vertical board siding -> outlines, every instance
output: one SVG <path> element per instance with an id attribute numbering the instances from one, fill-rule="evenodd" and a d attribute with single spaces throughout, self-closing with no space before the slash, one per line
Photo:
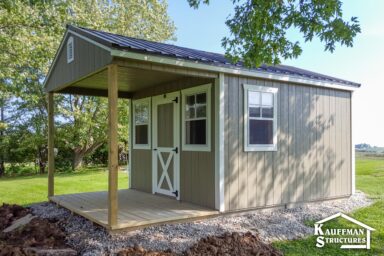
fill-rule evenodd
<path id="1" fill-rule="evenodd" d="M 131 187 L 145 192 L 152 193 L 152 150 L 136 149 L 132 149 L 131 152 L 132 156 L 131 159 L 132 163 L 131 168 L 132 168 L 131 173 Z"/>
<path id="2" fill-rule="evenodd" d="M 302 175 L 303 189 L 303 200 L 306 201 L 310 200 L 311 190 L 311 159 L 312 150 L 311 145 L 311 139 L 308 135 L 311 131 L 310 127 L 309 127 L 311 106 L 310 105 L 311 102 L 310 97 L 310 87 L 302 87 L 302 106 L 301 110 L 302 114 L 301 122 L 302 132 L 303 134 L 307 134 L 307 136 L 301 136 L 301 141 L 300 139 L 302 154 L 301 169 L 303 173 Z"/>
<path id="3" fill-rule="evenodd" d="M 214 116 L 214 86 L 212 86 L 211 97 L 211 152 L 186 151 L 180 150 L 180 200 L 193 203 L 203 206 L 215 208 L 215 147 L 214 137 L 215 131 Z M 141 190 L 148 192 L 152 191 L 152 150 L 140 150 L 132 149 L 132 187 Z M 159 85 L 134 93 L 132 98 L 137 99 L 154 96 L 177 91 L 192 87 L 215 82 L 211 79 L 197 78 L 185 78 L 169 83 Z M 180 124 L 180 135 L 182 137 L 181 124 Z M 180 113 L 180 123 L 181 121 L 181 111 Z M 180 149 L 182 147 L 180 143 Z M 182 141 L 180 137 L 180 142 Z"/>
<path id="4" fill-rule="evenodd" d="M 55 68 L 52 69 L 50 78 L 47 82 L 47 91 L 52 91 L 72 81 L 74 81 L 95 71 L 111 63 L 112 58 L 109 52 L 86 41 L 74 35 L 70 35 L 74 40 L 74 59 L 71 63 L 67 63 L 67 44 L 68 36 L 64 41 L 63 46 L 61 50 L 58 54 Z"/>
<path id="5" fill-rule="evenodd" d="M 225 76 L 225 144 L 225 209 L 230 211 L 291 203 L 310 201 L 349 195 L 351 191 L 351 144 L 350 93 L 344 91 L 278 82 L 274 82 L 237 76 Z M 251 84 L 278 88 L 277 123 L 277 134 L 278 140 L 277 151 L 271 152 L 244 152 L 244 113 L 243 84 Z"/>
<path id="6" fill-rule="evenodd" d="M 288 134 L 289 134 L 289 124 L 287 112 L 289 112 L 289 101 L 288 86 L 285 84 L 281 84 L 279 94 L 280 101 L 279 102 L 280 106 L 279 110 L 280 112 L 278 116 L 280 117 L 280 125 L 278 128 L 280 131 L 279 138 L 278 150 L 281 155 L 281 163 L 279 163 L 281 166 L 282 178 L 281 187 L 282 199 L 281 203 L 289 203 L 289 189 L 290 185 L 289 180 L 289 152 L 288 148 L 291 138 Z"/>
<path id="7" fill-rule="evenodd" d="M 227 104 L 229 101 L 229 85 L 230 81 L 228 76 L 224 76 L 224 97 L 225 101 L 224 108 L 224 137 L 225 135 L 224 142 L 224 179 L 225 179 L 224 184 L 224 197 L 225 209 L 229 209 L 230 205 L 230 186 L 231 182 L 230 181 L 229 155 L 228 156 L 229 150 L 229 133 L 232 129 L 229 129 L 230 125 L 229 110 L 229 104 Z"/>

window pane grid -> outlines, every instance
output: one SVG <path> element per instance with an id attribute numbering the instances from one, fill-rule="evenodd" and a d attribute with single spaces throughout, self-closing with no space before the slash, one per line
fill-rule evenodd
<path id="1" fill-rule="evenodd" d="M 207 126 L 208 120 L 207 115 L 208 107 L 207 96 L 207 92 L 197 92 L 197 93 L 185 95 L 184 123 L 185 125 L 185 145 L 207 145 Z"/>
<path id="2" fill-rule="evenodd" d="M 247 92 L 248 102 L 247 110 L 248 110 L 247 116 L 248 120 L 247 130 L 248 138 L 248 144 L 250 145 L 267 146 L 274 145 L 274 125 L 276 121 L 275 110 L 275 93 L 268 91 L 263 91 L 264 88 L 261 88 L 260 91 L 254 91 L 249 89 Z"/>
<path id="3" fill-rule="evenodd" d="M 134 145 L 140 146 L 149 145 L 149 133 L 150 113 L 150 109 L 149 102 L 138 102 L 133 104 L 134 108 L 133 106 L 134 116 Z"/>
<path id="4" fill-rule="evenodd" d="M 135 105 L 135 124 L 138 125 L 145 125 L 149 123 L 149 104 L 145 103 L 143 103 Z"/>
<path id="5" fill-rule="evenodd" d="M 202 120 L 206 120 L 207 118 L 207 114 L 206 112 L 207 108 L 206 97 L 206 93 L 199 93 L 197 94 L 191 95 L 187 95 L 186 98 L 185 121 Z M 205 102 L 203 103 L 197 103 L 199 102 Z M 200 110 L 200 112 L 197 111 Z"/>

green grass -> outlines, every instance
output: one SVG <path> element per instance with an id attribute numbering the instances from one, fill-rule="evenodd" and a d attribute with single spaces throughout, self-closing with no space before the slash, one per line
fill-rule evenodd
<path id="1" fill-rule="evenodd" d="M 363 191 L 370 197 L 375 199 L 375 203 L 371 206 L 360 209 L 348 215 L 376 229 L 376 231 L 372 232 L 371 245 L 371 250 L 360 249 L 358 250 L 345 250 L 339 249 L 340 245 L 331 245 L 327 244 L 322 248 L 318 248 L 315 246 L 316 242 L 316 236 L 311 236 L 306 238 L 291 241 L 275 242 L 274 246 L 278 248 L 286 255 L 384 255 L 384 158 L 370 157 L 359 155 L 356 160 L 356 185 L 357 189 Z M 340 218 L 327 223 L 328 227 L 343 228 L 353 228 L 354 225 Z M 314 224 L 315 220 L 311 221 L 308 221 L 304 224 L 309 225 Z"/>
<path id="2" fill-rule="evenodd" d="M 384 199 L 384 158 L 359 156 L 356 160 L 356 175 L 357 173 L 356 181 L 356 185 L 359 190 L 363 191 L 371 197 L 375 199 Z"/>
<path id="3" fill-rule="evenodd" d="M 4 202 L 7 203 L 23 205 L 28 205 L 33 203 L 47 201 L 47 175 L 32 175 L 34 176 L 29 176 L 2 178 L 0 180 L 0 204 Z M 79 171 L 72 173 L 60 173 L 55 175 L 55 194 L 57 195 L 83 192 L 104 191 L 108 189 L 108 173 L 106 168 L 95 167 L 93 168 L 85 168 Z M 126 172 L 119 171 L 119 189 L 128 188 L 128 178 Z"/>

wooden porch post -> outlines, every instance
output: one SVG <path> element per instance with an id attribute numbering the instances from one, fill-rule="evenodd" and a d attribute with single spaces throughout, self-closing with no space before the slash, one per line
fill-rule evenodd
<path id="1" fill-rule="evenodd" d="M 117 184 L 118 186 L 118 144 L 117 137 L 118 115 L 117 103 L 118 99 L 118 67 L 115 63 L 108 66 L 108 114 L 109 112 L 108 121 L 108 145 L 109 149 L 108 156 L 109 180 L 108 187 L 108 201 L 109 205 L 108 212 L 108 221 L 109 229 L 117 225 L 118 205 Z"/>
<path id="2" fill-rule="evenodd" d="M 54 170 L 55 166 L 54 159 L 54 106 L 53 93 L 49 92 L 51 93 L 48 93 L 48 197 L 50 197 L 54 196 Z"/>

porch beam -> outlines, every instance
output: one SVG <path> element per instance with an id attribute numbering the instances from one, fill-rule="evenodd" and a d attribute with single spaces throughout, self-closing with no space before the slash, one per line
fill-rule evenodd
<path id="1" fill-rule="evenodd" d="M 110 229 L 117 226 L 118 206 L 118 166 L 118 141 L 117 137 L 118 115 L 117 100 L 118 102 L 118 67 L 115 63 L 108 66 L 108 132 L 108 166 L 109 170 L 108 185 L 108 225 Z"/>
<path id="2" fill-rule="evenodd" d="M 117 64 L 121 67 L 139 69 L 163 72 L 186 76 L 198 77 L 203 78 L 217 78 L 217 73 L 215 72 L 202 70 L 198 70 L 185 67 L 177 67 L 165 64 L 161 64 L 151 63 L 141 61 L 129 60 L 122 58 L 115 58 L 114 60 L 113 58 L 113 63 Z"/>
<path id="3" fill-rule="evenodd" d="M 91 96 L 108 97 L 108 90 L 106 89 L 97 89 L 78 87 L 72 87 L 72 86 L 63 89 L 59 91 L 59 93 L 63 93 L 79 95 Z M 118 98 L 130 99 L 132 97 L 132 93 L 123 91 L 119 91 L 118 94 Z"/>
<path id="4" fill-rule="evenodd" d="M 54 152 L 54 99 L 54 95 L 51 91 L 47 96 L 48 102 L 48 198 L 54 196 L 54 171 L 55 167 Z"/>

